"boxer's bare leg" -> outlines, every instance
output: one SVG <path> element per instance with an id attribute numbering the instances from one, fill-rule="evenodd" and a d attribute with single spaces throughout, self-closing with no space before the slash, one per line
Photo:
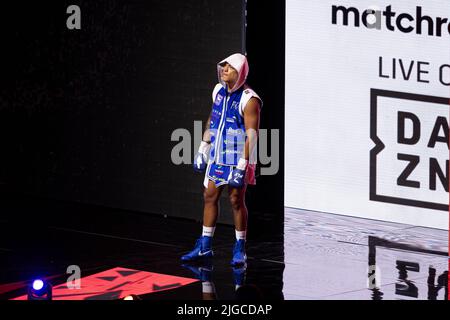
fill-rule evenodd
<path id="1" fill-rule="evenodd" d="M 180 258 L 184 261 L 190 261 L 195 260 L 201 258 L 209 258 L 213 256 L 212 243 L 212 239 L 214 232 L 215 227 L 219 212 L 219 200 L 221 193 L 223 189 L 223 186 L 216 187 L 213 181 L 208 180 L 208 187 L 204 189 L 203 195 L 204 197 L 204 203 L 203 226 L 202 236 L 198 239 L 195 246 L 193 250 L 186 254 Z"/>
<path id="2" fill-rule="evenodd" d="M 233 214 L 235 226 L 236 231 L 247 231 L 247 226 L 248 212 L 245 203 L 245 194 L 247 185 L 245 184 L 243 188 L 240 189 L 228 187 L 228 193 Z"/>
<path id="3" fill-rule="evenodd" d="M 223 185 L 218 187 L 217 188 L 212 180 L 208 180 L 208 187 L 204 189 L 203 195 L 204 199 L 203 225 L 206 227 L 215 227 L 219 212 L 219 199 L 224 187 Z"/>

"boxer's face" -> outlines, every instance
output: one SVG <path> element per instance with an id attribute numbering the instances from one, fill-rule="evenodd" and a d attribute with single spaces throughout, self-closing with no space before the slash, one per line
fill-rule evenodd
<path id="1" fill-rule="evenodd" d="M 222 80 L 228 84 L 235 84 L 238 78 L 238 74 L 237 70 L 232 67 L 227 63 L 226 63 L 223 68 L 222 75 Z"/>

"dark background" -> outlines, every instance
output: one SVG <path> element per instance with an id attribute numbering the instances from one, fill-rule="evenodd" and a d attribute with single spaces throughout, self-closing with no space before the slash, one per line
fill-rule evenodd
<path id="1" fill-rule="evenodd" d="M 111 0 L 91 1 L 72 1 L 3 4 L 0 13 L 0 33 L 2 40 L 0 103 L 0 188 L 6 192 L 67 202 L 130 210 L 137 212 L 201 220 L 203 175 L 195 174 L 190 164 L 174 165 L 171 160 L 171 150 L 178 143 L 171 141 L 171 133 L 179 127 L 194 133 L 194 121 L 206 121 L 211 105 L 211 91 L 217 82 L 216 63 L 234 52 L 247 52 L 250 68 L 248 83 L 264 100 L 260 128 L 280 129 L 280 169 L 277 175 L 257 177 L 257 185 L 248 187 L 247 200 L 250 217 L 249 235 L 264 237 L 282 235 L 283 228 L 284 174 L 283 168 L 284 114 L 284 1 L 273 1 L 213 0 L 177 1 L 139 0 Z M 81 30 L 67 30 L 66 25 L 66 7 L 75 3 L 81 7 Z M 232 220 L 225 190 L 222 201 L 220 222 L 230 224 Z M 192 147 L 196 149 L 199 142 L 192 140 Z"/>

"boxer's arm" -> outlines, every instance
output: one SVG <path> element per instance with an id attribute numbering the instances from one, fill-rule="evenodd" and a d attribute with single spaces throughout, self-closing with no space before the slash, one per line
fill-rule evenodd
<path id="1" fill-rule="evenodd" d="M 211 115 L 210 115 L 207 121 L 207 125 L 202 137 L 197 154 L 195 155 L 193 165 L 194 171 L 202 173 L 205 171 L 210 154 L 209 155 L 211 146 L 210 144 L 211 140 L 210 129 L 209 131 L 210 124 L 209 126 L 210 121 Z"/>
<path id="2" fill-rule="evenodd" d="M 206 123 L 205 129 L 203 135 L 202 140 L 208 143 L 212 142 L 211 141 L 210 128 L 211 114 L 210 114 Z"/>
<path id="3" fill-rule="evenodd" d="M 259 130 L 260 116 L 260 103 L 259 99 L 252 97 L 248 102 L 244 110 L 244 122 L 246 130 L 247 136 L 246 143 L 245 141 L 244 158 L 249 161 L 249 155 L 252 154 L 257 142 L 258 134 Z M 257 159 L 251 159 L 250 163 L 255 163 Z"/>

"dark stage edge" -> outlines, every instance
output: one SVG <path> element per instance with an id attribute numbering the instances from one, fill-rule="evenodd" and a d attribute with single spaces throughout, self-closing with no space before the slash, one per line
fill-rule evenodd
<path id="1" fill-rule="evenodd" d="M 266 234 L 258 234 L 257 225 L 248 240 L 248 262 L 244 283 L 249 290 L 246 295 L 269 300 L 448 300 L 448 231 L 295 209 L 286 208 L 284 241 L 277 235 L 273 235 L 273 240 Z M 0 245 L 0 299 L 10 299 L 26 293 L 24 286 L 12 289 L 11 285 L 31 280 L 37 275 L 50 276 L 53 285 L 64 283 L 67 277 L 66 268 L 70 265 L 79 265 L 84 277 L 116 267 L 120 267 L 189 278 L 197 277 L 190 269 L 183 267 L 179 257 L 191 248 L 201 229 L 201 223 L 193 221 L 99 207 L 21 196 L 3 194 Z M 214 239 L 215 256 L 212 262 L 212 272 L 208 274 L 217 294 L 207 297 L 222 300 L 235 300 L 242 297 L 235 292 L 236 277 L 229 265 L 234 237 L 233 226 L 218 225 Z M 145 300 L 203 300 L 202 283 L 198 281 L 179 288 L 166 290 L 140 296 Z M 376 286 L 368 284 L 373 265 L 379 278 Z"/>
<path id="2" fill-rule="evenodd" d="M 69 265 L 78 265 L 81 270 L 82 278 L 117 267 L 190 278 L 197 278 L 197 274 L 182 264 L 180 256 L 190 250 L 201 232 L 201 223 L 184 219 L 173 218 L 79 204 L 15 195 L 8 195 L 2 199 L 0 223 L 1 227 L 0 246 L 0 257 L 3 262 L 0 267 L 0 299 L 10 299 L 26 293 L 26 288 L 22 287 L 8 292 L 11 285 L 30 280 L 37 276 L 53 277 L 50 281 L 55 286 L 64 283 L 68 277 L 66 270 Z M 247 249 L 248 261 L 245 276 L 245 283 L 257 297 L 272 300 L 282 300 L 283 246 L 281 240 L 265 241 L 256 240 L 260 237 L 255 234 L 255 240 L 249 239 Z M 233 272 L 230 262 L 235 236 L 233 226 L 221 225 L 217 226 L 213 244 L 215 255 L 210 263 L 193 263 L 189 265 L 194 268 L 205 267 L 213 270 L 207 275 L 216 288 L 215 298 L 223 300 L 235 300 L 242 297 L 235 294 L 235 281 L 242 281 L 243 271 Z M 161 291 L 140 296 L 144 300 L 203 300 L 202 283 L 198 281 L 179 288 Z"/>

